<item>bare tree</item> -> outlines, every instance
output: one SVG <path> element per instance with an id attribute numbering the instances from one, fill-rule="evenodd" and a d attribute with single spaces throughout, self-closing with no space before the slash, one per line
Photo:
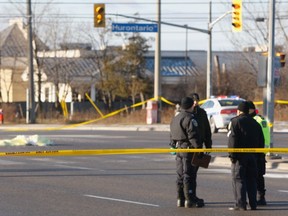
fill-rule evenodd
<path id="1" fill-rule="evenodd" d="M 121 73 L 125 78 L 127 84 L 129 92 L 126 87 L 126 92 L 131 96 L 133 104 L 135 103 L 135 99 L 138 94 L 143 102 L 145 97 L 144 98 L 145 93 L 152 94 L 149 91 L 149 83 L 151 80 L 146 76 L 145 72 L 146 64 L 145 60 L 144 55 L 148 50 L 150 46 L 147 43 L 148 40 L 144 38 L 138 33 L 134 33 L 131 37 L 128 38 L 128 43 L 122 53 L 122 56 L 119 64 L 121 65 Z"/>
<path id="2" fill-rule="evenodd" d="M 256 2 L 252 0 L 249 0 L 242 3 L 243 7 L 243 31 L 239 33 L 233 33 L 231 29 L 231 19 L 226 19 L 226 22 L 221 22 L 221 26 L 222 30 L 226 31 L 226 36 L 229 41 L 234 45 L 234 49 L 241 51 L 246 50 L 242 54 L 243 61 L 242 64 L 244 65 L 246 64 L 251 66 L 252 69 L 253 70 L 247 73 L 252 73 L 254 77 L 253 79 L 256 80 L 257 75 L 258 71 L 258 58 L 255 52 L 267 52 L 268 48 L 268 40 L 269 6 L 268 2 L 264 0 L 260 0 Z M 287 28 L 283 27 L 287 24 L 287 20 L 284 16 L 283 11 L 284 6 L 282 2 L 277 2 L 275 6 L 276 10 L 275 29 L 275 52 L 287 52 L 285 48 L 287 45 Z M 237 67 L 233 67 L 229 72 L 235 72 L 239 71 L 239 64 Z M 223 4 L 227 5 L 227 10 L 231 10 L 231 5 L 223 1 Z M 250 91 L 250 98 L 257 95 L 254 91 Z M 247 86 L 246 79 L 243 85 Z M 254 82 L 254 86 L 258 85 Z"/>

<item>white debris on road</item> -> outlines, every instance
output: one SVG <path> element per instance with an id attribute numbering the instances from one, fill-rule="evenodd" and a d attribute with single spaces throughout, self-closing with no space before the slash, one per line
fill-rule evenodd
<path id="1" fill-rule="evenodd" d="M 0 146 L 44 146 L 53 145 L 54 143 L 50 140 L 48 138 L 42 137 L 38 135 L 33 135 L 29 136 L 23 135 L 19 135 L 14 138 L 10 140 L 0 140 Z"/>

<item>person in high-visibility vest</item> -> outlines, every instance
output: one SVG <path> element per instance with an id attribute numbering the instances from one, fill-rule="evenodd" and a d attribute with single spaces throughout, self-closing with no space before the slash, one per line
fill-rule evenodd
<path id="1" fill-rule="evenodd" d="M 266 193 L 265 185 L 265 181 L 264 176 L 266 172 L 266 163 L 265 154 L 263 153 L 264 154 L 260 154 L 257 160 L 258 175 L 257 180 L 257 205 L 261 206 L 266 205 L 267 205 L 265 197 L 265 191 Z M 265 120 L 265 118 L 258 114 L 258 111 L 252 101 L 248 101 L 249 105 L 249 113 L 259 124 L 261 126 L 264 137 L 265 144 L 265 148 L 270 148 L 270 132 L 267 120 Z"/>

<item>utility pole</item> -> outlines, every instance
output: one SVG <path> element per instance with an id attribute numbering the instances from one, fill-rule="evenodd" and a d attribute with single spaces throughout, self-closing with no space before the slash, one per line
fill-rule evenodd
<path id="1" fill-rule="evenodd" d="M 161 97 L 161 0 L 158 0 L 157 9 L 157 14 L 158 32 L 156 33 L 155 46 L 155 54 L 154 58 L 155 63 L 154 68 L 154 97 L 157 102 L 158 106 L 157 115 L 157 123 L 160 123 L 161 121 L 161 116 L 160 118 L 161 112 L 161 101 L 159 98 L 160 95 Z"/>
<path id="2" fill-rule="evenodd" d="M 28 58 L 29 78 L 29 119 L 29 123 L 35 123 L 35 107 L 34 88 L 34 78 L 33 59 L 33 52 L 32 37 L 33 39 L 32 30 L 32 19 L 31 4 L 31 0 L 27 0 L 27 29 L 28 49 Z"/>
<path id="3" fill-rule="evenodd" d="M 212 93 L 213 84 L 212 80 L 212 30 L 213 26 L 211 26 L 212 18 L 212 3 L 210 0 L 209 5 L 209 15 L 208 32 L 208 41 L 207 58 L 207 71 L 206 78 L 207 76 L 206 89 L 206 98 L 208 99 L 211 97 Z"/>
<path id="4" fill-rule="evenodd" d="M 268 121 L 270 125 L 270 148 L 273 148 L 273 139 L 274 109 L 274 66 L 275 46 L 275 41 L 274 43 L 275 35 L 275 0 L 269 0 L 269 36 L 268 57 L 268 64 L 267 69 L 268 67 L 267 76 L 267 107 Z"/>

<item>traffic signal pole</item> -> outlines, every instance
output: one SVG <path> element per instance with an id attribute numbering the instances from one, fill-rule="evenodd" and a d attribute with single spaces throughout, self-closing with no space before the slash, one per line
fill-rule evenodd
<path id="1" fill-rule="evenodd" d="M 176 27 L 183 28 L 191 30 L 193 30 L 204 33 L 208 34 L 208 30 L 196 28 L 195 27 L 191 27 L 185 24 L 186 25 L 180 25 L 166 22 L 160 21 L 161 24 L 172 26 Z M 148 19 L 137 17 L 120 14 L 108 13 L 106 13 L 107 15 L 118 16 L 131 19 L 134 19 L 146 21 L 154 23 L 157 23 L 158 25 L 158 21 Z"/>
<path id="2" fill-rule="evenodd" d="M 154 66 L 155 64 L 154 71 L 154 97 L 157 102 L 158 107 L 157 110 L 157 123 L 160 123 L 161 121 L 161 114 L 162 106 L 161 101 L 159 97 L 161 94 L 161 0 L 158 0 L 157 9 L 157 16 L 158 30 L 156 34 L 155 47 L 155 61 Z"/>
<path id="3" fill-rule="evenodd" d="M 275 67 L 274 66 L 275 46 L 275 0 L 269 0 L 269 36 L 268 57 L 268 63 L 267 68 L 268 66 L 267 77 L 267 107 L 268 121 L 270 125 L 270 148 L 273 148 L 273 137 L 274 117 L 274 71 Z"/>

